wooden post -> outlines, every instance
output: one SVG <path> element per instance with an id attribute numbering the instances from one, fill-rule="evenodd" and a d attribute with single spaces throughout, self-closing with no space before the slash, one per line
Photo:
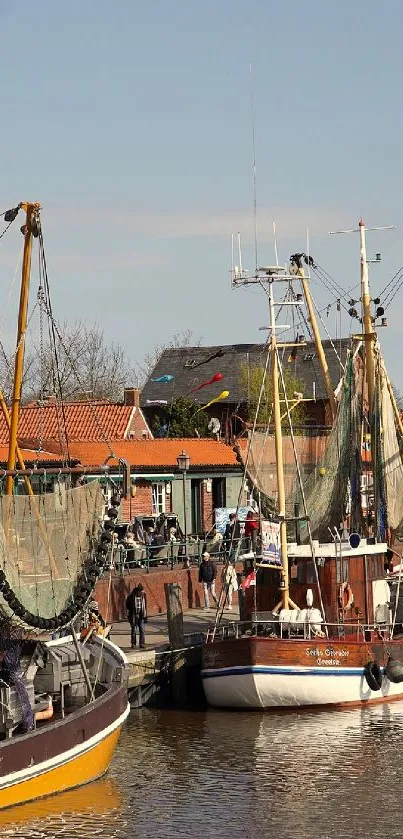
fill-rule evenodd
<path id="1" fill-rule="evenodd" d="M 359 223 L 360 241 L 361 279 L 361 287 L 362 309 L 365 349 L 366 373 L 368 392 L 369 413 L 373 408 L 373 401 L 375 382 L 374 344 L 376 337 L 370 310 L 371 298 L 369 290 L 368 269 L 366 250 L 365 231 L 365 225 L 361 218 Z"/>
<path id="2" fill-rule="evenodd" d="M 323 377 L 333 421 L 334 421 L 337 410 L 337 406 L 332 383 L 326 358 L 323 348 L 322 342 L 316 318 L 312 299 L 308 283 L 303 268 L 299 267 L 297 271 L 297 275 L 301 280 L 301 282 L 309 315 L 308 319 L 312 325 L 312 329 L 319 362 L 321 367 Z"/>
<path id="3" fill-rule="evenodd" d="M 17 438 L 22 382 L 25 342 L 25 335 L 27 324 L 27 316 L 32 244 L 32 224 L 33 218 L 39 209 L 39 204 L 28 204 L 21 204 L 26 212 L 25 234 L 20 297 L 17 338 L 17 347 L 16 351 L 11 416 L 10 421 L 8 458 L 7 469 L 14 470 L 16 458 Z M 13 477 L 8 475 L 6 481 L 6 494 L 11 495 L 13 491 Z"/>
<path id="4" fill-rule="evenodd" d="M 181 586 L 176 583 L 165 583 L 164 587 L 167 610 L 168 630 L 169 641 L 172 652 L 171 655 L 171 667 L 172 699 L 176 705 L 184 705 L 187 699 L 186 682 L 186 662 L 183 650 L 184 646 L 182 597 Z M 174 652 L 177 650 L 181 652 Z"/>

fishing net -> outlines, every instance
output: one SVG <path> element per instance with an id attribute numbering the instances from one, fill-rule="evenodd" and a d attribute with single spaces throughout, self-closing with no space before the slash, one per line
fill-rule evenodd
<path id="1" fill-rule="evenodd" d="M 338 527 L 343 520 L 346 512 L 349 483 L 351 495 L 351 509 L 356 520 L 361 516 L 360 497 L 358 474 L 360 470 L 360 454 L 361 444 L 359 435 L 362 385 L 362 363 L 350 356 L 347 362 L 345 376 L 342 383 L 340 398 L 336 419 L 329 437 L 326 449 L 315 470 L 304 483 L 304 490 L 307 513 L 310 518 L 311 529 L 313 538 L 329 541 L 329 528 Z M 293 497 L 300 506 L 302 515 L 304 508 L 301 490 L 297 484 Z M 301 541 L 308 541 L 308 526 L 303 522 L 301 526 Z"/>
<path id="2" fill-rule="evenodd" d="M 394 412 L 386 374 L 383 364 L 381 362 L 378 380 L 379 386 L 382 423 L 382 467 L 386 508 L 386 516 L 389 527 L 393 530 L 398 529 L 403 520 L 403 464 L 398 440 L 396 432 Z"/>
<path id="3" fill-rule="evenodd" d="M 246 466 L 247 476 L 256 490 L 265 500 L 268 507 L 275 508 L 277 503 L 277 481 L 275 447 L 274 436 L 261 432 L 250 433 L 247 447 L 240 452 L 242 460 Z M 324 452 L 328 438 L 322 431 L 319 435 L 316 429 L 311 429 L 307 426 L 305 435 L 295 437 L 295 444 L 302 477 L 307 478 L 315 467 L 315 465 Z M 283 436 L 283 454 L 284 478 L 287 514 L 293 515 L 293 508 L 294 494 L 297 478 L 297 472 L 291 436 Z"/>
<path id="4" fill-rule="evenodd" d="M 17 495 L 0 497 L 0 565 L 10 586 L 24 607 L 33 614 L 48 618 L 60 613 L 69 603 L 73 590 L 98 534 L 105 503 L 100 483 L 96 480 L 75 488 L 68 488 L 61 483 L 57 484 L 54 492 L 40 495 Z"/>

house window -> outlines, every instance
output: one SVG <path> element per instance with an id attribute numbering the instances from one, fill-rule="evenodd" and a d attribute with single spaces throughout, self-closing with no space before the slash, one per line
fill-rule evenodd
<path id="1" fill-rule="evenodd" d="M 165 485 L 162 481 L 161 483 L 152 483 L 152 514 L 158 514 L 165 513 L 166 507 L 166 500 Z"/>

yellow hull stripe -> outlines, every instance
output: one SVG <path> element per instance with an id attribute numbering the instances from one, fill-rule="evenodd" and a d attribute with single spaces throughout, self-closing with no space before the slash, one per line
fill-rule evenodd
<path id="1" fill-rule="evenodd" d="M 60 763 L 48 769 L 38 766 L 38 774 L 32 775 L 26 779 L 21 778 L 16 782 L 0 790 L 0 809 L 20 804 L 86 784 L 102 776 L 106 771 L 110 763 L 119 738 L 123 722 L 110 733 L 90 748 L 66 761 L 66 754 L 60 754 Z"/>

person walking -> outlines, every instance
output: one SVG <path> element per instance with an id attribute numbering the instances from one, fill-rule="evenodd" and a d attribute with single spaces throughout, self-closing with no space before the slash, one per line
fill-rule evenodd
<path id="1" fill-rule="evenodd" d="M 218 606 L 218 600 L 215 591 L 215 582 L 217 574 L 217 569 L 215 563 L 210 560 L 210 554 L 205 551 L 202 555 L 202 561 L 199 570 L 199 582 L 202 583 L 204 595 L 205 609 L 209 609 L 210 607 L 209 594 L 211 594 L 216 606 Z"/>
<path id="2" fill-rule="evenodd" d="M 147 620 L 147 606 L 146 595 L 143 589 L 143 586 L 140 582 L 131 592 L 126 599 L 126 605 L 128 620 L 131 627 L 131 647 L 136 648 L 136 633 L 138 629 L 139 643 L 140 648 L 145 648 L 145 624 Z"/>
<path id="3" fill-rule="evenodd" d="M 238 590 L 238 581 L 235 566 L 229 561 L 227 565 L 223 567 L 221 576 L 224 593 L 228 592 L 228 609 L 232 611 L 232 604 L 233 592 Z"/>

